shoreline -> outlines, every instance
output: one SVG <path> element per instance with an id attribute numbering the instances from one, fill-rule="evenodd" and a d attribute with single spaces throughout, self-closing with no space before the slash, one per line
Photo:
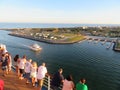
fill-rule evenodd
<path id="1" fill-rule="evenodd" d="M 58 44 L 62 45 L 63 43 L 64 45 L 68 44 L 66 45 L 70 44 L 79 43 L 83 41 L 84 41 L 84 39 L 82 40 L 72 42 L 58 41 L 52 40 L 40 39 L 29 36 L 22 35 L 10 33 L 7 35 L 9 35 L 22 38 L 33 40 L 46 43 L 51 44 Z M 120 49 L 118 48 L 116 48 L 117 42 L 114 42 L 113 49 L 115 51 L 120 52 Z"/>
<path id="2" fill-rule="evenodd" d="M 15 34 L 11 33 L 7 34 L 9 35 L 22 38 L 33 40 L 46 43 L 51 44 L 71 44 L 78 43 L 79 42 L 84 40 L 82 40 L 71 42 L 59 41 L 52 40 L 40 39 L 35 38 L 33 37 L 22 35 Z"/>

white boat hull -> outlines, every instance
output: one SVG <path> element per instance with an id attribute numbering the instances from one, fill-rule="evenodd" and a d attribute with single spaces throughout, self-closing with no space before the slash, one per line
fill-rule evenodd
<path id="1" fill-rule="evenodd" d="M 37 45 L 38 46 L 33 45 L 32 44 L 29 48 L 34 51 L 40 51 L 42 48 L 41 47 Z"/>

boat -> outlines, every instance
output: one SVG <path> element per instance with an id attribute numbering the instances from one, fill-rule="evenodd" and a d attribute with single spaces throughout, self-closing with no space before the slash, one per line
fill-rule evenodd
<path id="1" fill-rule="evenodd" d="M 42 48 L 37 44 L 32 44 L 31 46 L 30 44 L 30 49 L 34 51 L 40 51 Z"/>

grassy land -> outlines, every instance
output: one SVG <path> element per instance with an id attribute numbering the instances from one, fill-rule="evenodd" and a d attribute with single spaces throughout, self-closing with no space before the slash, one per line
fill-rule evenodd
<path id="1" fill-rule="evenodd" d="M 76 42 L 80 41 L 84 39 L 84 36 L 79 35 L 75 35 L 71 37 L 67 39 L 66 38 L 66 42 Z"/>
<path id="2" fill-rule="evenodd" d="M 16 33 L 16 32 L 20 34 L 18 35 L 22 35 L 22 37 L 26 36 L 24 37 L 29 37 L 33 39 L 36 39 L 40 41 L 42 40 L 43 41 L 51 43 L 56 43 L 65 44 L 66 42 L 66 44 L 78 42 L 84 39 L 84 36 L 79 33 L 70 32 L 66 32 L 58 31 L 60 32 L 56 31 L 48 31 L 42 30 L 44 31 L 39 31 L 38 29 L 36 30 L 31 29 L 27 29 L 23 30 L 17 30 L 11 33 Z"/>

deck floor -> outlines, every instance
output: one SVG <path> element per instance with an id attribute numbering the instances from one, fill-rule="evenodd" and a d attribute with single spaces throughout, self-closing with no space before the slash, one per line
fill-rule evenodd
<path id="1" fill-rule="evenodd" d="M 1 76 L 4 75 L 2 73 L 1 66 L 0 69 L 0 79 L 4 80 L 5 86 L 4 85 L 4 90 L 38 90 L 38 87 L 33 87 L 31 83 L 27 84 L 25 83 L 25 79 L 21 80 L 18 79 L 18 77 L 15 72 L 11 71 L 9 74 L 4 77 L 5 76 Z M 43 86 L 42 90 L 46 90 L 48 89 L 45 89 Z"/>

